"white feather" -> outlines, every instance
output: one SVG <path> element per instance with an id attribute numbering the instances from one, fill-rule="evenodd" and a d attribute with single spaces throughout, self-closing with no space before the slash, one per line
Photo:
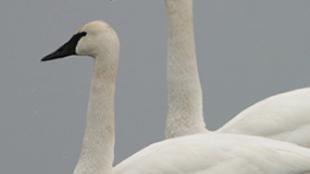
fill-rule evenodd
<path id="1" fill-rule="evenodd" d="M 193 23 L 192 0 L 165 0 L 166 4 L 169 30 L 168 49 L 168 103 L 168 110 L 166 126 L 166 137 L 170 138 L 198 133 L 207 132 L 203 116 L 202 92 L 199 78 L 196 55 L 194 38 Z M 273 96 L 258 103 L 244 110 L 216 132 L 243 134 L 262 136 L 294 143 L 310 148 L 310 136 L 306 136 L 310 133 L 310 88 L 305 88 Z"/>
<path id="2" fill-rule="evenodd" d="M 216 133 L 201 134 L 172 139 L 156 143 L 138 152 L 117 166 L 113 168 L 115 131 L 114 124 L 114 98 L 116 75 L 118 63 L 119 47 L 118 37 L 112 28 L 104 22 L 96 21 L 84 25 L 79 32 L 85 32 L 88 34 L 79 40 L 76 46 L 76 53 L 79 55 L 86 55 L 94 57 L 94 66 L 86 128 L 79 160 L 75 169 L 74 174 L 181 174 L 233 174 L 237 173 L 266 174 L 298 174 L 310 171 L 310 150 L 299 146 L 279 141 L 250 136 Z"/>
<path id="3" fill-rule="evenodd" d="M 112 169 L 114 174 L 166 174 L 241 174 L 289 174 L 293 174 L 302 173 L 310 171 L 310 150 L 288 143 L 262 138 L 251 136 L 237 135 L 217 133 L 200 134 L 171 139 L 161 142 L 153 144 L 133 155 Z"/>

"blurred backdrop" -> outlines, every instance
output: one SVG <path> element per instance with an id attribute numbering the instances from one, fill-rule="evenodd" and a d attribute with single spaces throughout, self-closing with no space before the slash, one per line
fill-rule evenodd
<path id="1" fill-rule="evenodd" d="M 88 98 L 92 60 L 85 57 L 79 57 L 44 63 L 40 62 L 41 57 L 55 49 L 69 39 L 79 26 L 89 21 L 99 19 L 107 21 L 117 30 L 121 41 L 121 56 L 118 76 L 116 105 L 117 123 L 116 162 L 117 163 L 148 144 L 163 139 L 166 113 L 166 44 L 167 36 L 164 0 L 116 0 L 112 2 L 108 0 L 29 0 L 25 1 L 15 0 L 1 0 L 0 5 L 0 121 L 0 173 L 11 174 L 39 174 L 72 173 L 78 157 L 84 129 Z M 210 129 L 218 128 L 246 107 L 264 98 L 277 93 L 298 88 L 310 86 L 310 0 L 194 0 L 197 47 L 200 72 L 204 93 L 205 118 Z"/>

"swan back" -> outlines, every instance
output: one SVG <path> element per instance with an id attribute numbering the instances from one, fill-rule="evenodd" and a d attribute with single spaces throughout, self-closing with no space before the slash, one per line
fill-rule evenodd
<path id="1" fill-rule="evenodd" d="M 138 173 L 151 174 L 167 174 L 176 173 L 180 174 L 199 173 L 207 174 L 220 173 L 229 174 L 233 173 L 270 174 L 296 174 L 310 171 L 310 150 L 288 143 L 251 136 L 212 133 L 207 134 L 201 134 L 176 138 L 157 143 L 150 146 L 137 153 L 118 165 L 113 169 L 115 174 L 134 174 Z"/>
<path id="2" fill-rule="evenodd" d="M 310 147 L 310 140 L 307 135 L 309 134 L 310 128 L 310 109 L 309 105 L 310 101 L 310 88 L 304 88 L 279 94 L 268 98 L 257 103 L 244 110 L 236 116 L 230 121 L 217 131 L 220 132 L 242 134 L 263 136 L 276 139 L 290 142 L 307 147 Z"/>

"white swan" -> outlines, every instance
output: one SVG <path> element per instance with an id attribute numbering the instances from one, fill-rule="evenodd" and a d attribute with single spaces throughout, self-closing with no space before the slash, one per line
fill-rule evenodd
<path id="1" fill-rule="evenodd" d="M 114 103 L 115 83 L 119 51 L 119 43 L 117 35 L 111 27 L 103 22 L 95 21 L 85 25 L 66 43 L 54 52 L 43 58 L 42 61 L 46 61 L 73 55 L 87 55 L 93 57 L 95 61 L 90 94 L 89 107 L 87 117 L 87 124 L 83 141 L 80 157 L 74 172 L 76 174 L 177 174 L 213 174 L 217 173 L 226 174 L 240 173 L 241 174 L 298 174 L 310 171 L 310 150 L 288 143 L 256 137 L 237 135 L 221 134 L 217 133 L 203 134 L 172 139 L 156 143 L 137 153 L 113 169 L 112 167 L 114 148 Z"/>
<path id="2" fill-rule="evenodd" d="M 167 116 L 166 129 L 166 137 L 169 138 L 203 132 L 207 131 L 203 118 L 202 99 L 201 87 L 197 67 L 193 27 L 193 23 L 192 0 L 165 0 L 167 12 L 169 29 L 168 52 L 168 103 L 169 107 Z M 250 107 L 242 112 L 216 132 L 234 133 L 263 136 L 285 141 L 291 142 L 308 147 L 310 147 L 310 136 L 306 136 L 310 133 L 310 88 L 306 88 L 274 96 L 264 100 Z"/>
<path id="3" fill-rule="evenodd" d="M 115 81 L 118 63 L 119 45 L 118 37 L 112 28 L 106 23 L 98 21 L 94 21 L 85 25 L 79 29 L 79 32 L 73 36 L 70 40 L 57 50 L 43 58 L 42 61 L 46 61 L 73 55 L 87 55 L 93 57 L 95 62 L 93 70 L 87 118 L 87 123 L 81 151 L 80 157 L 75 169 L 74 174 L 112 174 L 112 163 L 114 159 L 114 143 L 115 139 L 114 122 L 114 103 Z"/>

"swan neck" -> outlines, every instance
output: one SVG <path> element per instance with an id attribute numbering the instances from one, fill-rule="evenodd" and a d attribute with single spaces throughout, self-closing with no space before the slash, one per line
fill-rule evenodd
<path id="1" fill-rule="evenodd" d="M 166 0 L 166 8 L 168 19 L 168 47 L 167 72 L 168 80 L 167 78 L 168 86 L 168 113 L 166 125 L 166 137 L 169 138 L 202 132 L 202 131 L 206 131 L 203 115 L 203 108 L 202 93 L 198 70 L 195 46 L 193 23 L 193 4 L 192 0 Z"/>
<path id="2" fill-rule="evenodd" d="M 104 174 L 112 174 L 112 165 L 114 158 L 115 131 L 114 124 L 114 106 L 115 84 L 117 65 L 117 59 L 118 55 L 115 55 L 108 52 L 108 54 L 100 55 L 95 58 L 95 62 L 93 70 L 88 109 L 85 132 L 81 149 L 80 158 L 73 174 L 97 173 Z"/>

